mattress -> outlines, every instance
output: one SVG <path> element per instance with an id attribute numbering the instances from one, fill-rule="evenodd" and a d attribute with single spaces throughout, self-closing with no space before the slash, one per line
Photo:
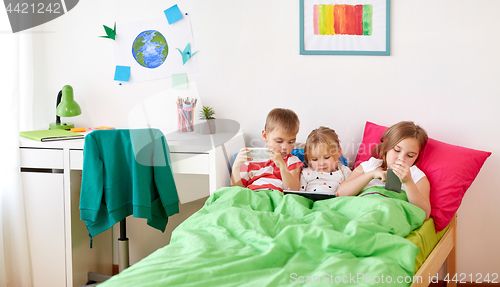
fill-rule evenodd
<path id="1" fill-rule="evenodd" d="M 436 233 L 434 223 L 432 217 L 423 223 L 422 226 L 412 231 L 406 238 L 418 247 L 420 252 L 417 255 L 415 265 L 415 272 L 418 270 L 440 240 L 448 229 L 448 226 L 440 232 Z"/>

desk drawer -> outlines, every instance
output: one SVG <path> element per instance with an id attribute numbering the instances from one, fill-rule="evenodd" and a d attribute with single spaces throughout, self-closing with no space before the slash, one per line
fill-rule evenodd
<path id="1" fill-rule="evenodd" d="M 73 170 L 82 170 L 83 168 L 83 150 L 70 150 L 70 169 Z"/>
<path id="2" fill-rule="evenodd" d="M 209 174 L 209 154 L 201 154 L 179 153 L 170 153 L 170 155 L 174 173 L 193 174 Z"/>
<path id="3" fill-rule="evenodd" d="M 20 148 L 20 159 L 21 167 L 28 168 L 36 168 L 59 169 L 63 169 L 63 149 L 48 149 L 26 148 Z"/>

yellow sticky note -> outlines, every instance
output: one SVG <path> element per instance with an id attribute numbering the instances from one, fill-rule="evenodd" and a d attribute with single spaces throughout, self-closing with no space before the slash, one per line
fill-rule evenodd
<path id="1" fill-rule="evenodd" d="M 94 128 L 94 130 L 103 130 L 116 129 L 113 127 L 102 126 Z"/>
<path id="2" fill-rule="evenodd" d="M 82 127 L 84 128 L 71 128 L 70 130 L 73 132 L 85 132 L 86 130 L 86 128 Z"/>

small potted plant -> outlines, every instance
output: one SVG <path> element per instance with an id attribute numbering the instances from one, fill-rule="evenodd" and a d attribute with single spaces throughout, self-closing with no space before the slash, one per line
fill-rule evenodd
<path id="1" fill-rule="evenodd" d="M 214 116 L 215 112 L 213 108 L 208 106 L 203 106 L 201 111 L 200 112 L 200 120 L 206 120 L 206 122 L 202 127 L 201 133 L 204 134 L 215 134 L 216 132 L 215 118 Z"/>

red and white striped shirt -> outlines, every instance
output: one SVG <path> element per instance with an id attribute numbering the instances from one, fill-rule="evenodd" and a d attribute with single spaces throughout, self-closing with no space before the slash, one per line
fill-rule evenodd
<path id="1" fill-rule="evenodd" d="M 272 160 L 254 160 L 241 165 L 240 170 L 241 180 L 244 186 L 252 190 L 261 189 L 270 189 L 283 191 L 283 184 L 280 170 Z M 283 159 L 287 165 L 289 171 L 305 166 L 298 157 L 290 154 Z"/>

